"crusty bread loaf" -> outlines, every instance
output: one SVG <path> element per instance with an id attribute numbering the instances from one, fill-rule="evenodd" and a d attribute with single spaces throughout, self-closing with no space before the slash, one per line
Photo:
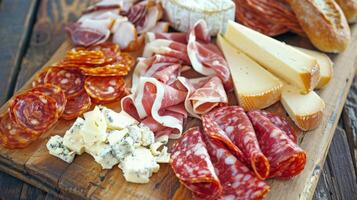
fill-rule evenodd
<path id="1" fill-rule="evenodd" d="M 336 1 L 342 9 L 349 23 L 353 23 L 357 21 L 357 0 L 336 0 Z"/>
<path id="2" fill-rule="evenodd" d="M 287 0 L 290 5 L 295 13 L 300 24 L 310 40 L 314 46 L 323 51 L 328 52 L 337 53 L 342 51 L 346 49 L 351 39 L 351 35 L 349 27 L 346 19 L 341 9 L 338 5 L 334 0 Z"/>

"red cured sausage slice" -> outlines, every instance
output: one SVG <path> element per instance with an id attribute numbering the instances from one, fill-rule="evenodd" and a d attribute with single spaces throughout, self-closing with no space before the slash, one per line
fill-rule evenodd
<path id="1" fill-rule="evenodd" d="M 91 103 L 91 99 L 87 93 L 83 92 L 75 96 L 67 99 L 66 107 L 62 116 L 63 119 L 70 120 L 77 118 L 79 116 L 90 109 L 92 104 Z"/>
<path id="2" fill-rule="evenodd" d="M 13 149 L 24 148 L 28 146 L 33 141 L 38 138 L 39 135 L 32 133 L 26 131 L 22 129 L 11 120 L 8 111 L 1 116 L 0 117 L 0 144 L 4 146 L 6 148 Z"/>
<path id="3" fill-rule="evenodd" d="M 46 77 L 45 78 L 45 83 L 50 83 L 59 86 L 64 92 L 67 98 L 69 98 L 75 96 L 83 91 L 84 81 L 84 77 L 79 69 L 71 68 L 51 67 L 47 73 Z"/>
<path id="4" fill-rule="evenodd" d="M 254 129 L 248 117 L 242 108 L 238 106 L 227 106 L 225 107 L 217 108 L 206 115 L 205 118 L 208 118 L 215 122 L 222 131 L 224 131 L 228 138 L 243 152 L 244 156 L 244 160 L 252 169 L 259 179 L 263 179 L 268 178 L 270 166 L 267 158 L 265 157 L 260 148 L 258 142 Z"/>
<path id="5" fill-rule="evenodd" d="M 255 111 L 248 112 L 249 119 L 250 118 L 257 135 L 258 141 L 263 153 L 267 156 L 270 164 L 270 173 L 269 177 L 288 178 L 296 175 L 300 173 L 304 168 L 306 161 L 306 153 L 295 143 L 280 129 L 276 126 L 267 118 L 259 112 Z"/>
<path id="6" fill-rule="evenodd" d="M 56 123 L 59 117 L 59 114 L 57 110 L 57 104 L 55 99 L 47 95 L 33 92 L 27 92 L 19 95 L 13 98 L 10 102 L 9 108 L 11 119 L 23 129 L 29 132 L 33 132 L 37 134 L 42 133 L 49 129 L 54 123 Z"/>
<path id="7" fill-rule="evenodd" d="M 195 127 L 186 131 L 186 132 L 180 140 L 173 148 L 170 162 L 173 170 L 182 183 L 191 190 L 196 198 L 213 199 L 217 199 L 222 191 L 222 187 L 216 174 L 208 153 L 199 128 Z"/>
<path id="8" fill-rule="evenodd" d="M 287 134 L 288 137 L 296 143 L 297 143 L 297 137 L 294 129 L 285 118 L 275 115 L 273 113 L 266 111 L 261 110 L 257 112 L 259 112 L 269 119 L 271 122 Z"/>
<path id="9" fill-rule="evenodd" d="M 209 153 L 210 157 L 223 188 L 221 199 L 263 199 L 269 191 L 270 187 L 264 181 L 260 180 L 242 163 L 224 146 L 224 144 L 219 141 L 210 138 L 206 136 L 204 137 L 208 153 Z"/>
<path id="10" fill-rule="evenodd" d="M 36 74 L 36 78 L 35 78 L 32 83 L 32 87 L 35 87 L 40 85 L 45 84 L 45 79 L 48 69 L 46 69 L 42 70 L 37 76 Z"/>
<path id="11" fill-rule="evenodd" d="M 85 85 L 84 86 L 86 91 L 89 96 L 98 101 L 111 101 L 119 99 L 122 97 L 127 95 L 127 92 L 125 88 L 125 82 L 124 78 L 120 77 L 96 77 L 92 76 L 94 77 L 87 77 L 85 81 Z"/>
<path id="12" fill-rule="evenodd" d="M 40 93 L 40 94 L 44 94 L 51 97 L 56 100 L 58 113 L 59 113 L 59 116 L 62 115 L 63 111 L 64 111 L 67 100 L 64 93 L 61 88 L 55 85 L 49 84 L 42 84 L 44 85 L 40 85 L 32 89 L 31 88 L 31 92 Z"/>

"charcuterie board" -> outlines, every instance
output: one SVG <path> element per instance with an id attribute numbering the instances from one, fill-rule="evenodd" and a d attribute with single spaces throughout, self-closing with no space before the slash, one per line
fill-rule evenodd
<path id="1" fill-rule="evenodd" d="M 51 135 L 63 135 L 68 128 L 72 125 L 73 121 L 60 120 L 57 124 L 44 134 L 35 142 L 27 148 L 18 150 L 10 150 L 0 147 L 0 169 L 20 179 L 55 195 L 64 198 L 105 199 L 191 199 L 191 192 L 181 185 L 168 164 L 162 164 L 159 172 L 153 175 L 148 184 L 141 185 L 129 183 L 124 180 L 120 169 L 104 170 L 87 155 L 79 156 L 73 163 L 68 164 L 48 154 L 45 144 Z M 311 199 L 319 177 L 340 114 L 357 67 L 357 51 L 357 27 L 352 27 L 352 42 L 346 51 L 338 55 L 331 56 L 335 64 L 334 68 L 335 72 L 333 79 L 327 88 L 319 92 L 326 104 L 323 121 L 317 129 L 300 135 L 299 144 L 307 153 L 308 158 L 304 171 L 296 177 L 288 181 L 280 181 L 276 180 L 268 181 L 271 186 L 271 190 L 266 199 Z M 45 66 L 56 62 L 64 57 L 66 51 L 72 47 L 69 42 L 65 42 L 53 56 Z M 300 37 L 289 35 L 280 38 L 288 43 L 306 47 L 307 42 Z M 267 108 L 273 112 L 286 113 L 279 103 Z M 187 128 L 198 121 L 189 118 L 185 126 Z M 119 111 L 119 103 L 113 103 L 109 107 Z M 230 94 L 230 104 L 236 103 L 235 96 Z M 31 81 L 30 79 L 21 90 L 29 88 Z M 4 111 L 9 105 L 5 104 L 0 111 Z"/>

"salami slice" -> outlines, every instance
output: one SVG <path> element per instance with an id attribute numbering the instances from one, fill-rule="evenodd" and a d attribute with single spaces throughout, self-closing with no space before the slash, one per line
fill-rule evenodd
<path id="1" fill-rule="evenodd" d="M 288 137 L 296 143 L 297 143 L 297 137 L 294 129 L 285 118 L 278 116 L 270 112 L 261 110 L 257 112 L 259 112 L 266 117 L 276 126 L 286 133 Z"/>
<path id="2" fill-rule="evenodd" d="M 270 164 L 270 173 L 269 177 L 285 178 L 289 178 L 298 174 L 303 170 L 306 162 L 306 153 L 295 143 L 280 129 L 275 125 L 266 117 L 258 111 L 250 111 L 248 115 L 252 123 L 257 135 L 258 141 L 263 153 L 267 156 Z"/>
<path id="3" fill-rule="evenodd" d="M 127 93 L 125 87 L 125 82 L 124 78 L 120 77 L 113 76 L 111 77 L 96 77 L 92 76 L 94 77 L 87 77 L 85 81 L 85 90 L 89 96 L 98 101 L 111 101 L 119 99 L 122 97 L 127 95 Z"/>
<path id="4" fill-rule="evenodd" d="M 34 79 L 32 83 L 32 87 L 35 87 L 40 85 L 45 84 L 45 79 L 48 69 L 46 69 L 42 70 L 39 74 L 37 74 L 35 79 Z"/>
<path id="5" fill-rule="evenodd" d="M 67 68 L 55 67 L 51 67 L 47 73 L 46 77 L 45 78 L 45 83 L 48 83 L 59 86 L 64 92 L 67 98 L 69 98 L 75 96 L 83 91 L 84 81 L 85 79 L 80 70 L 75 68 Z"/>
<path id="6" fill-rule="evenodd" d="M 219 141 L 210 138 L 206 136 L 204 138 L 207 149 L 216 172 L 219 178 L 221 184 L 223 188 L 221 199 L 243 199 L 247 200 L 252 199 L 263 199 L 270 190 L 268 184 L 254 176 L 254 174 L 241 162 L 230 152 L 224 144 Z"/>
<path id="7" fill-rule="evenodd" d="M 204 122 L 210 119 L 213 122 L 217 123 L 218 127 L 220 131 L 224 131 L 227 136 L 232 142 L 235 145 L 243 152 L 244 156 L 242 161 L 248 164 L 254 172 L 258 178 L 263 179 L 268 178 L 270 166 L 267 158 L 265 157 L 260 148 L 258 142 L 254 129 L 248 117 L 242 108 L 238 106 L 227 106 L 225 107 L 218 108 L 212 111 L 205 116 L 206 120 Z"/>
<path id="8" fill-rule="evenodd" d="M 87 111 L 91 108 L 91 99 L 89 95 L 85 92 L 83 92 L 75 96 L 67 99 L 66 107 L 62 116 L 63 119 L 67 120 L 71 120 L 76 118 L 82 114 Z"/>
<path id="9" fill-rule="evenodd" d="M 41 94 L 44 94 L 51 97 L 56 100 L 57 110 L 58 110 L 59 116 L 61 116 L 65 108 L 65 107 L 67 100 L 64 93 L 61 88 L 55 85 L 49 84 L 42 84 L 44 85 L 40 85 L 30 90 L 33 92 Z"/>
<path id="10" fill-rule="evenodd" d="M 180 140 L 173 148 L 170 162 L 172 168 L 176 175 L 185 186 L 192 191 L 195 197 L 201 199 L 217 199 L 222 192 L 222 187 L 218 178 L 215 172 L 204 142 L 202 138 L 202 134 L 198 127 L 194 127 L 186 131 L 186 132 Z"/>
<path id="11" fill-rule="evenodd" d="M 13 98 L 10 102 L 9 108 L 10 112 L 11 119 L 23 129 L 29 132 L 33 132 L 37 134 L 42 133 L 49 129 L 54 123 L 56 123 L 59 117 L 59 114 L 57 110 L 57 104 L 55 99 L 47 95 L 33 92 L 25 92 Z"/>
<path id="12" fill-rule="evenodd" d="M 38 138 L 39 135 L 31 132 L 26 131 L 22 129 L 11 120 L 8 112 L 7 112 L 0 116 L 0 144 L 9 149 L 15 149 L 24 148 L 28 146 L 33 141 Z"/>

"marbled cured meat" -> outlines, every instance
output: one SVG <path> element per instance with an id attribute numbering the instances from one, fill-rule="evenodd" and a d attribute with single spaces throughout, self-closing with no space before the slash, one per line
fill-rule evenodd
<path id="1" fill-rule="evenodd" d="M 172 154 L 170 162 L 172 168 L 176 175 L 183 184 L 191 190 L 196 198 L 203 199 L 218 199 L 221 194 L 223 189 L 218 177 L 215 172 L 215 170 L 207 150 L 206 144 L 204 142 L 202 138 L 202 134 L 198 127 L 188 129 L 178 143 L 176 143 L 172 150 Z"/>
<path id="2" fill-rule="evenodd" d="M 74 45 L 87 47 L 93 45 L 97 44 L 103 41 L 104 42 L 109 36 L 98 30 L 96 29 L 83 27 L 82 28 L 80 23 L 74 23 L 66 27 L 66 30 L 71 39 L 71 40 Z"/>
<path id="3" fill-rule="evenodd" d="M 49 129 L 53 125 L 57 122 L 59 117 L 59 113 L 57 107 L 57 103 L 55 99 L 42 93 L 38 93 L 29 91 L 16 96 L 10 100 L 9 109 L 10 116 L 12 120 L 24 130 L 28 132 L 32 132 L 36 134 L 42 133 Z"/>
<path id="4" fill-rule="evenodd" d="M 99 77 L 91 76 L 93 77 L 88 77 L 86 78 L 84 86 L 85 90 L 89 96 L 97 101 L 102 102 L 102 101 L 107 102 L 108 102 L 120 99 L 122 97 L 127 95 L 127 92 L 125 88 L 125 82 L 124 78 L 120 77 L 113 76 L 111 77 Z"/>
<path id="5" fill-rule="evenodd" d="M 155 32 L 157 33 L 149 32 L 147 33 L 146 34 L 146 43 L 151 42 L 157 39 L 162 39 L 169 40 L 177 42 L 184 44 L 187 44 L 188 36 L 188 34 L 186 33 L 177 32 L 169 33 L 163 33 Z"/>
<path id="6" fill-rule="evenodd" d="M 295 143 L 287 136 L 287 134 L 275 125 L 266 117 L 258 111 L 250 111 L 248 115 L 252 123 L 257 135 L 258 141 L 262 151 L 269 161 L 270 165 L 270 173 L 269 177 L 285 178 L 289 178 L 298 174 L 303 170 L 306 162 L 306 153 Z"/>
<path id="7" fill-rule="evenodd" d="M 268 160 L 261 150 L 253 127 L 248 117 L 242 108 L 238 106 L 228 106 L 224 107 L 218 108 L 206 114 L 203 118 L 205 118 L 203 126 L 205 126 L 205 121 L 210 120 L 218 125 L 218 128 L 222 130 L 232 142 L 235 145 L 241 150 L 244 155 L 244 158 L 239 158 L 244 162 L 248 164 L 248 165 L 253 171 L 259 179 L 264 179 L 268 177 L 269 173 L 270 166 Z"/>
<path id="8" fill-rule="evenodd" d="M 85 112 L 86 112 L 90 109 L 92 104 L 90 96 L 85 92 L 84 91 L 74 96 L 67 99 L 67 103 L 63 114 L 61 117 L 66 120 L 71 120 L 76 118 Z"/>

